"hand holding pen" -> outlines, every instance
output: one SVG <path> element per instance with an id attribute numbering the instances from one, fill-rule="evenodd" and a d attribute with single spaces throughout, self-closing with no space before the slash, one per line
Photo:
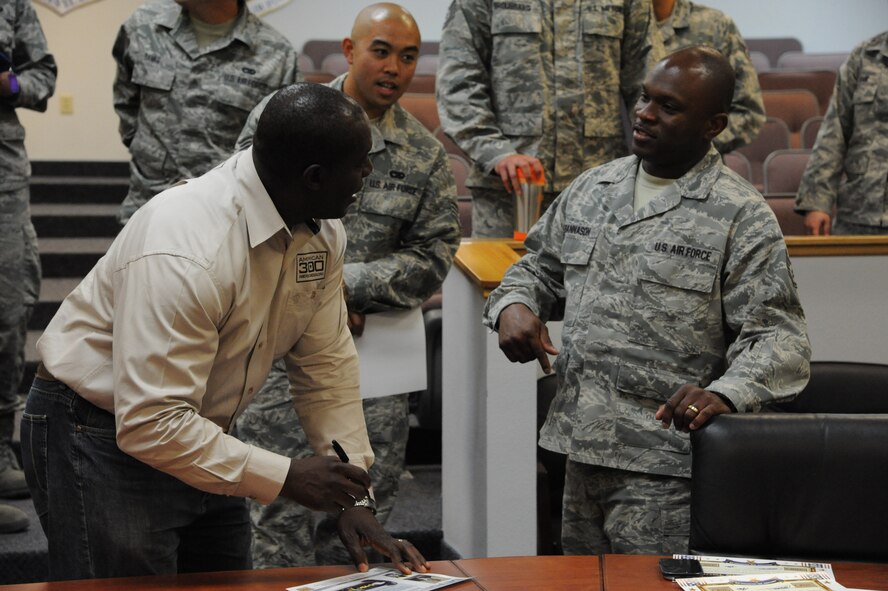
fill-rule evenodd
<path id="1" fill-rule="evenodd" d="M 386 532 L 375 518 L 376 510 L 375 502 L 368 493 L 363 497 L 354 499 L 354 507 L 369 510 L 343 511 L 337 524 L 341 540 L 354 560 L 358 570 L 364 572 L 369 569 L 368 559 L 364 550 L 365 545 L 371 547 L 392 560 L 393 565 L 405 574 L 410 574 L 412 568 L 419 572 L 428 572 L 428 563 L 418 550 L 407 540 L 393 538 Z M 340 461 L 346 465 L 349 461 L 348 455 L 337 441 L 333 439 L 332 447 Z"/>

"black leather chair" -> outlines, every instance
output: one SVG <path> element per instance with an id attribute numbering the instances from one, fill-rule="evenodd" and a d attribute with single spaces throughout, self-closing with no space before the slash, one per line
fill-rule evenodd
<path id="1" fill-rule="evenodd" d="M 693 553 L 799 559 L 888 561 L 888 414 L 741 414 L 716 416 L 707 426 L 691 434 L 693 459 L 690 548 Z"/>
<path id="2" fill-rule="evenodd" d="M 547 450 L 537 445 L 537 501 L 538 555 L 559 555 L 563 553 L 561 545 L 561 529 L 562 503 L 565 479 L 566 455 Z M 557 378 L 555 374 L 548 374 L 537 381 L 537 433 L 543 427 L 549 408 L 555 396 L 557 387 Z"/>
<path id="3" fill-rule="evenodd" d="M 811 363 L 811 377 L 806 387 L 794 400 L 776 405 L 777 410 L 799 413 L 888 413 L 888 365 L 863 363 L 818 361 Z"/>

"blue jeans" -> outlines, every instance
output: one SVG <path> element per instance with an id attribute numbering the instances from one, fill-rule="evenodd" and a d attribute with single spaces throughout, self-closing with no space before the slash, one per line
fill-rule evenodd
<path id="1" fill-rule="evenodd" d="M 122 452 L 117 446 L 114 416 L 86 401 L 63 383 L 36 378 L 29 393 L 21 428 L 23 465 L 38 516 L 49 543 L 49 580 L 57 580 L 251 569 L 250 548 L 251 535 L 249 515 L 244 499 L 205 493 Z"/>

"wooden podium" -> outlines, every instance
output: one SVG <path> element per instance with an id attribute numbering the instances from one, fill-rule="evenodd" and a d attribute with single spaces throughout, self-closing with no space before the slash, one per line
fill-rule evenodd
<path id="1" fill-rule="evenodd" d="M 520 258 L 524 246 L 518 242 L 502 240 L 464 240 L 456 256 L 455 264 L 444 283 L 442 354 L 442 493 L 444 540 L 464 558 L 536 555 L 536 392 L 537 364 L 513 364 L 499 351 L 497 335 L 488 331 L 480 321 L 486 297 L 497 286 L 508 267 Z M 884 301 L 888 294 L 888 237 L 795 237 L 786 238 L 808 323 L 814 360 L 888 363 L 888 315 Z M 560 348 L 560 323 L 548 323 L 553 343 Z"/>

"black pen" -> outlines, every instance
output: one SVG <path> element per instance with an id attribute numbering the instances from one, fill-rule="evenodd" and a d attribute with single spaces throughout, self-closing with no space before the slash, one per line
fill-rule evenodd
<path id="1" fill-rule="evenodd" d="M 332 440 L 332 447 L 336 454 L 343 463 L 349 463 L 350 459 L 342 447 L 336 440 Z"/>

